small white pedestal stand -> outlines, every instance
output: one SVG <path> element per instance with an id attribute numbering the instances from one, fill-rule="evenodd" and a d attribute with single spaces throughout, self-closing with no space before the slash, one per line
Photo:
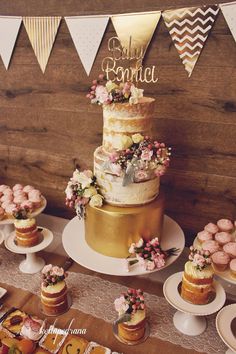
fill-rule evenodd
<path id="1" fill-rule="evenodd" d="M 236 354 L 236 338 L 232 331 L 231 326 L 232 321 L 236 319 L 236 304 L 232 304 L 225 307 L 217 314 L 216 321 L 216 328 L 219 335 L 223 341 L 229 349 L 226 352 L 226 354 Z"/>
<path id="2" fill-rule="evenodd" d="M 43 230 L 41 232 L 42 238 L 41 242 L 37 245 L 32 247 L 24 247 L 16 245 L 14 239 L 15 241 L 15 232 L 13 231 L 5 240 L 5 247 L 10 251 L 14 253 L 20 254 L 24 254 L 26 255 L 26 259 L 21 262 L 19 266 L 20 271 L 24 273 L 33 274 L 38 272 L 42 269 L 45 264 L 45 261 L 40 257 L 36 256 L 36 252 L 38 252 L 44 249 L 48 246 L 49 246 L 53 239 L 53 233 L 49 230 L 45 228 L 39 227 Z"/>
<path id="3" fill-rule="evenodd" d="M 13 225 L 15 220 L 13 217 L 10 219 L 0 220 L 0 231 L 2 231 L 4 235 L 5 240 L 14 229 L 14 227 Z M 43 212 L 43 211 L 46 207 L 47 203 L 46 199 L 43 197 L 42 197 L 43 199 L 42 206 L 30 214 L 29 215 L 28 217 L 30 218 L 34 218 L 39 215 L 39 214 Z"/>
<path id="4" fill-rule="evenodd" d="M 183 272 L 179 272 L 169 277 L 165 282 L 163 288 L 163 292 L 165 297 L 169 304 L 178 310 L 175 314 L 173 318 L 173 322 L 176 328 L 181 332 L 186 335 L 195 336 L 199 335 L 205 331 L 207 323 L 205 316 L 210 315 L 216 312 L 223 307 L 226 299 L 226 295 L 223 287 L 219 282 L 214 281 L 215 297 L 213 301 L 208 304 L 204 305 L 195 305 L 188 302 L 184 300 L 181 296 L 179 292 L 179 286 L 182 280 Z"/>

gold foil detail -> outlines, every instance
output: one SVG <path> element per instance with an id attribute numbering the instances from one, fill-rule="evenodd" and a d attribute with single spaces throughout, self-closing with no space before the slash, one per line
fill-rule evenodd
<path id="1" fill-rule="evenodd" d="M 96 251 L 104 255 L 119 258 L 124 258 L 129 255 L 128 250 L 132 242 L 137 242 L 142 237 L 147 240 L 158 236 L 161 241 L 164 209 L 164 198 L 162 194 L 152 202 L 143 206 L 131 207 L 117 207 L 106 204 L 99 208 L 89 206 L 86 208 L 85 231 L 85 237 L 89 246 Z"/>

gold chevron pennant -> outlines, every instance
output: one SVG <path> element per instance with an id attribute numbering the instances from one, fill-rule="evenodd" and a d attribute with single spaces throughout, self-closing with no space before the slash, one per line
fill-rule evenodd
<path id="1" fill-rule="evenodd" d="M 199 8 L 195 7 L 189 8 L 184 8 L 173 10 L 167 10 L 162 13 L 165 23 L 168 29 L 174 44 L 185 67 L 190 77 L 208 36 L 217 16 L 219 9 L 217 5 L 210 6 L 206 6 Z"/>
<path id="2" fill-rule="evenodd" d="M 23 17 L 23 22 L 25 27 L 32 46 L 38 61 L 41 69 L 44 74 L 46 67 L 55 39 L 61 19 L 61 17 Z"/>
<path id="3" fill-rule="evenodd" d="M 160 19 L 161 15 L 160 10 L 155 12 L 137 13 L 114 15 L 111 18 L 114 27 L 118 38 L 122 46 L 131 56 L 143 58 L 150 42 L 157 25 Z"/>

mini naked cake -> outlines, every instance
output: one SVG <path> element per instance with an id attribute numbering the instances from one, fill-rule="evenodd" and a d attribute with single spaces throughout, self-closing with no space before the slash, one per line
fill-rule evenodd
<path id="1" fill-rule="evenodd" d="M 189 302 L 197 305 L 201 305 L 209 303 L 213 290 L 213 277 L 214 273 L 211 264 L 211 260 L 209 251 L 197 250 L 191 246 L 190 249 L 189 261 L 185 265 L 182 281 L 181 291 L 181 295 L 183 299 Z"/>
<path id="2" fill-rule="evenodd" d="M 44 267 L 42 271 L 42 278 L 43 280 L 41 286 L 41 301 L 43 312 L 47 315 L 52 316 L 56 316 L 62 313 L 67 311 L 68 307 L 68 299 L 67 286 L 65 280 L 66 274 L 63 268 L 62 268 L 49 264 Z"/>
<path id="3" fill-rule="evenodd" d="M 36 222 L 37 221 L 33 218 L 29 219 L 16 219 L 14 223 L 15 229 L 15 240 L 18 246 L 27 247 L 32 247 L 40 243 L 40 234 L 37 227 Z"/>
<path id="4" fill-rule="evenodd" d="M 117 298 L 114 303 L 115 304 L 115 308 L 119 315 L 119 317 L 116 323 L 118 324 L 118 335 L 122 340 L 130 342 L 135 342 L 140 340 L 144 337 L 145 333 L 146 325 L 146 307 L 144 303 L 144 298 L 143 293 L 140 289 L 138 290 L 132 289 L 128 289 L 127 293 L 122 294 L 121 297 Z"/>

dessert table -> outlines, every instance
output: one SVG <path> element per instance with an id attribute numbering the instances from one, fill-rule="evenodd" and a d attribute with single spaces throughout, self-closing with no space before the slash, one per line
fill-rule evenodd
<path id="1" fill-rule="evenodd" d="M 225 353 L 227 348 L 218 335 L 215 326 L 215 314 L 208 317 L 208 330 L 199 336 L 193 337 L 185 336 L 175 329 L 172 319 L 175 311 L 164 299 L 162 290 L 163 284 L 169 275 L 183 270 L 183 265 L 186 260 L 187 254 L 186 250 L 173 265 L 156 273 L 144 276 L 124 277 L 104 275 L 89 270 L 75 263 L 70 267 L 67 283 L 72 294 L 73 301 L 72 308 L 57 319 L 56 327 L 66 328 L 73 317 L 74 319 L 73 328 L 86 330 L 85 338 L 95 341 L 108 347 L 115 351 L 125 354 L 147 353 L 151 354 L 162 353 L 168 354 L 173 353 L 179 354 L 196 353 Z M 151 336 L 143 343 L 136 346 L 127 346 L 117 341 L 112 332 L 112 322 L 116 316 L 113 306 L 113 301 L 126 287 L 142 288 L 145 292 L 146 303 L 149 309 Z M 0 251 L 1 280 L 0 285 L 8 290 L 8 294 L 4 299 L 4 306 L 20 308 L 28 313 L 32 313 L 44 319 L 41 311 L 39 297 L 40 275 L 22 274 L 18 268 L 18 262 L 22 260 L 22 255 L 14 255 L 4 248 L 2 243 Z M 43 214 L 37 217 L 39 224 L 52 230 L 54 235 L 53 241 L 41 254 L 47 263 L 63 265 L 67 257 L 61 242 L 61 234 L 68 220 L 49 216 Z M 49 324 L 54 322 L 55 318 L 48 318 Z"/>

